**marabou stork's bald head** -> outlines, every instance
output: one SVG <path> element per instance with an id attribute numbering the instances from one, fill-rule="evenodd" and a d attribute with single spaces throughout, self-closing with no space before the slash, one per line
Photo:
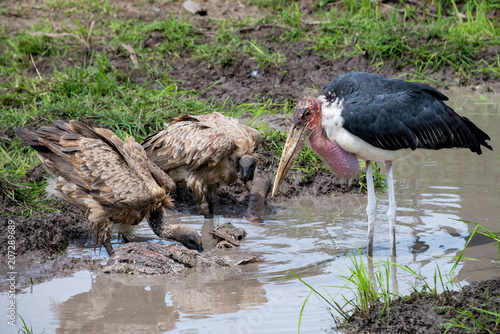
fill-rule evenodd
<path id="1" fill-rule="evenodd" d="M 272 191 L 272 196 L 274 196 L 282 183 L 298 155 L 304 146 L 306 141 L 318 126 L 321 126 L 321 108 L 322 102 L 320 99 L 311 97 L 306 97 L 300 101 L 294 110 L 292 125 L 285 144 L 275 179 L 274 185 Z"/>

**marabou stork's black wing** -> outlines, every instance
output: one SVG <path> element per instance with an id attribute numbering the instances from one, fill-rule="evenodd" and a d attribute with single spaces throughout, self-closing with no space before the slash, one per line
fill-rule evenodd
<path id="1" fill-rule="evenodd" d="M 460 116 L 444 103 L 448 98 L 438 91 L 426 85 L 394 79 L 390 79 L 380 75 L 367 73 L 348 73 L 338 77 L 330 83 L 324 93 L 327 100 L 340 99 L 344 122 L 343 127 L 348 131 L 374 146 L 386 150 L 396 150 L 408 148 L 414 149 L 419 148 L 430 149 L 453 148 L 469 148 L 473 153 L 482 154 L 481 145 L 493 149 L 486 142 L 490 137 L 468 119 Z"/>

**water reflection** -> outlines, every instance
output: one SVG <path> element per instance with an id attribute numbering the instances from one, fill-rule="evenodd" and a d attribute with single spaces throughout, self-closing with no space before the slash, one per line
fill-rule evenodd
<path id="1" fill-rule="evenodd" d="M 107 275 L 103 274 L 95 276 L 89 291 L 75 295 L 63 302 L 52 306 L 54 312 L 58 313 L 59 324 L 58 333 L 105 333 L 128 332 L 132 333 L 153 332 L 165 332 L 176 328 L 181 314 L 191 314 L 191 319 L 204 318 L 208 315 L 217 314 L 227 314 L 264 304 L 268 301 L 261 283 L 256 279 L 245 279 L 245 284 L 235 280 L 237 274 L 234 269 L 224 272 L 209 271 L 202 274 L 192 272 L 190 279 L 185 281 L 180 277 L 177 281 L 168 278 L 146 277 L 139 278 L 123 275 Z"/>
<path id="2" fill-rule="evenodd" d="M 105 275 L 97 275 L 93 281 L 90 291 L 76 295 L 61 304 L 54 305 L 54 311 L 58 314 L 59 324 L 58 333 L 85 333 L 150 332 L 164 331 L 174 329 L 179 316 L 177 307 L 168 302 L 169 296 L 167 296 L 165 287 L 159 286 L 145 286 L 133 284 L 128 284 L 127 280 L 123 280 L 115 276 Z"/>

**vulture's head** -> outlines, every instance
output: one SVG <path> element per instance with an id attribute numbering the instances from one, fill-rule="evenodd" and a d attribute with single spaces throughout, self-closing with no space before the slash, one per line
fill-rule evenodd
<path id="1" fill-rule="evenodd" d="M 240 158 L 238 166 L 238 175 L 241 180 L 245 183 L 249 181 L 253 180 L 257 162 L 255 157 L 249 155 L 245 155 Z"/>

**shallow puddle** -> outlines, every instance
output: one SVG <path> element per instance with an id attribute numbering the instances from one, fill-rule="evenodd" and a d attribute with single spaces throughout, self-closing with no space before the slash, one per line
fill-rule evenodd
<path id="1" fill-rule="evenodd" d="M 303 303 L 309 295 L 309 289 L 295 278 L 292 273 L 321 291 L 323 286 L 343 285 L 337 275 L 348 275 L 351 262 L 346 254 L 358 247 L 362 250 L 367 246 L 366 199 L 364 195 L 347 195 L 328 198 L 301 197 L 274 208 L 263 224 L 252 224 L 243 219 L 217 217 L 216 223 L 230 222 L 246 229 L 248 235 L 237 252 L 251 252 L 262 262 L 231 268 L 200 272 L 188 272 L 177 277 L 141 277 L 100 274 L 82 271 L 71 277 L 55 279 L 23 290 L 17 294 L 17 310 L 35 333 L 115 333 L 119 332 L 138 333 L 170 332 L 181 333 L 285 333 L 296 332 Z M 431 283 L 438 267 L 443 274 L 449 271 L 475 226 L 458 220 L 475 221 L 494 231 L 498 231 L 500 170 L 499 150 L 500 98 L 461 97 L 453 96 L 449 104 L 460 114 L 468 117 L 492 137 L 491 144 L 496 151 L 478 156 L 467 150 L 443 150 L 435 152 L 421 152 L 395 166 L 397 213 L 397 263 L 409 266 Z M 485 238 L 476 238 L 464 255 L 479 261 L 465 260 L 459 268 L 458 281 L 464 283 L 498 276 L 497 247 Z M 334 321 L 319 300 L 312 296 L 304 307 L 301 325 L 301 333 L 316 333 L 329 330 Z M 389 235 L 385 212 L 387 208 L 386 194 L 378 192 L 379 201 L 375 234 L 374 260 L 386 260 L 389 253 Z M 408 293 L 411 285 L 419 281 L 399 268 L 397 272 L 399 292 Z M 184 215 L 177 218 L 201 231 L 204 221 L 201 216 Z M 91 255 L 97 258 L 92 249 L 73 246 L 69 251 L 75 256 Z M 144 222 L 136 232 L 142 236 L 155 238 Z M 0 324 L 0 333 L 18 333 L 3 320 Z M 338 303 L 343 303 L 338 289 L 326 288 Z M 5 311 L 7 297 L 5 292 L 0 294 L 1 306 Z"/>

